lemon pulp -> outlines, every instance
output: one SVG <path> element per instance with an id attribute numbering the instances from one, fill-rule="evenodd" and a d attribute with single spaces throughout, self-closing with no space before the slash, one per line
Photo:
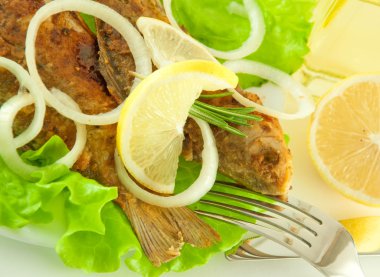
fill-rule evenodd
<path id="1" fill-rule="evenodd" d="M 311 155 L 322 177 L 331 185 L 350 198 L 369 205 L 380 205 L 380 97 L 380 76 L 374 75 L 370 76 L 357 76 L 349 79 L 335 87 L 321 100 L 313 117 L 310 132 L 310 145 Z"/>

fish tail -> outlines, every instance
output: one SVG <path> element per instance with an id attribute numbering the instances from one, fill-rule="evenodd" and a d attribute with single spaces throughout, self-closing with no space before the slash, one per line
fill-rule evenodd
<path id="1" fill-rule="evenodd" d="M 184 244 L 187 243 L 193 246 L 201 248 L 209 247 L 220 240 L 219 234 L 206 223 L 201 220 L 195 213 L 186 207 L 174 208 L 164 208 L 151 205 L 143 202 L 128 194 L 125 204 L 123 208 L 127 215 L 145 253 L 154 266 L 158 266 L 171 260 L 180 255 L 180 251 Z"/>

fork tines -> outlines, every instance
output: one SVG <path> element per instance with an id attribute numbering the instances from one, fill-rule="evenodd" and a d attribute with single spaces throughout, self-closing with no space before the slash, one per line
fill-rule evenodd
<path id="1" fill-rule="evenodd" d="M 364 276 L 358 258 L 356 248 L 350 235 L 339 222 L 305 202 L 289 197 L 288 202 L 236 187 L 234 183 L 218 182 L 213 188 L 202 200 L 196 211 L 199 214 L 236 225 L 272 240 L 288 248 L 307 261 L 327 276 Z M 252 259 L 257 254 L 240 246 L 231 259 L 243 258 Z"/>
<path id="2" fill-rule="evenodd" d="M 268 233 L 268 229 L 277 231 L 289 235 L 284 239 L 288 243 L 294 243 L 294 239 L 305 244 L 307 247 L 311 247 L 311 242 L 307 238 L 310 236 L 317 236 L 318 234 L 312 226 L 322 224 L 322 220 L 307 212 L 309 208 L 307 204 L 299 205 L 294 205 L 272 197 L 267 196 L 237 187 L 233 184 L 224 182 L 218 182 L 214 189 L 208 193 L 208 198 L 212 198 L 212 200 L 204 199 L 200 201 L 204 206 L 196 211 L 199 214 L 227 222 L 246 228 L 248 223 L 254 226 L 252 231 L 264 235 L 262 232 Z M 234 212 L 234 216 L 224 215 L 222 210 Z M 211 211 L 206 207 L 217 207 L 219 212 Z M 235 194 L 222 192 L 227 189 Z"/>

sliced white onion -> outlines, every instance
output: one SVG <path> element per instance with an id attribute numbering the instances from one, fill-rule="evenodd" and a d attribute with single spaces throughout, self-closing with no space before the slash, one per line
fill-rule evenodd
<path id="1" fill-rule="evenodd" d="M 20 94 L 13 97 L 9 99 L 1 106 L 0 111 L 0 154 L 2 158 L 9 168 L 14 172 L 26 178 L 33 172 L 40 168 L 27 164 L 22 160 L 17 152 L 17 148 L 14 139 L 12 127 L 14 119 L 18 111 L 27 106 L 33 104 L 33 97 L 28 94 Z"/>
<path id="2" fill-rule="evenodd" d="M 117 30 L 127 42 L 135 61 L 136 68 L 135 71 L 140 74 L 147 76 L 152 72 L 152 67 L 148 50 L 142 37 L 139 33 L 128 20 L 118 13 L 105 5 L 89 0 L 56 0 L 47 3 L 37 11 L 30 22 L 27 32 L 25 47 L 25 55 L 28 68 L 31 78 L 42 92 L 47 103 L 54 108 L 61 114 L 79 123 L 91 125 L 103 125 L 116 123 L 119 116 L 122 104 L 110 112 L 94 115 L 88 115 L 71 108 L 60 101 L 50 93 L 42 81 L 37 69 L 36 60 L 36 54 L 35 43 L 39 27 L 46 19 L 55 14 L 66 11 L 74 11 L 89 14 L 99 18 Z M 139 80 L 135 78 L 132 88 L 136 86 Z"/>
<path id="3" fill-rule="evenodd" d="M 250 92 L 250 93 L 258 95 L 264 106 L 281 112 L 285 111 L 286 96 L 286 92 L 285 92 L 277 85 L 271 82 L 267 82 L 259 87 L 254 87 L 246 88 L 245 87 L 244 92 Z"/>
<path id="4" fill-rule="evenodd" d="M 263 15 L 259 6 L 255 0 L 242 0 L 247 13 L 251 28 L 250 33 L 248 38 L 242 45 L 242 46 L 236 49 L 228 51 L 222 51 L 207 47 L 207 48 L 214 56 L 222 59 L 233 60 L 240 59 L 249 55 L 257 50 L 260 46 L 264 38 L 265 32 L 265 24 L 264 20 Z M 171 24 L 177 28 L 182 30 L 176 21 L 173 15 L 171 4 L 173 0 L 164 0 L 163 2 L 165 11 L 168 18 Z"/>
<path id="5" fill-rule="evenodd" d="M 225 66 L 236 73 L 243 73 L 255 75 L 270 81 L 276 84 L 290 94 L 296 102 L 298 106 L 298 111 L 294 113 L 286 113 L 260 105 L 246 98 L 235 90 L 233 95 L 234 99 L 244 106 L 253 107 L 258 111 L 281 119 L 292 120 L 306 117 L 314 111 L 315 107 L 314 101 L 301 84 L 297 82 L 289 75 L 275 68 L 258 62 L 245 60 L 237 60 L 235 61 L 228 61 L 223 64 Z"/>
<path id="6" fill-rule="evenodd" d="M 18 90 L 22 92 L 22 88 L 26 88 L 34 100 L 35 106 L 35 110 L 33 119 L 29 126 L 19 135 L 14 139 L 15 147 L 18 148 L 25 145 L 36 137 L 42 129 L 43 125 L 46 108 L 45 101 L 42 94 L 38 88 L 35 84 L 31 79 L 28 73 L 22 66 L 11 60 L 0 56 L 0 67 L 5 68 L 15 76 L 19 82 L 20 89 Z"/>
<path id="7" fill-rule="evenodd" d="M 34 103 L 34 98 L 29 94 L 20 94 L 15 96 L 14 96 L 5 102 L 0 109 L 0 145 L 4 146 L 0 148 L 0 155 L 10 169 L 25 178 L 29 178 L 30 174 L 37 170 L 41 170 L 41 167 L 32 166 L 24 162 L 19 155 L 17 151 L 17 146 L 13 134 L 12 126 L 17 113 L 23 108 Z M 70 167 L 76 162 L 84 148 L 86 143 L 86 126 L 76 123 L 77 130 L 75 146 L 67 154 L 55 163 L 63 164 Z M 80 110 L 79 109 L 74 101 L 66 95 L 62 95 L 58 92 L 55 92 L 59 98 L 76 110 Z"/>
<path id="8" fill-rule="evenodd" d="M 116 150 L 115 153 L 115 163 L 118 176 L 123 185 L 137 198 L 147 203 L 158 206 L 165 207 L 177 207 L 186 206 L 196 202 L 210 190 L 215 182 L 218 166 L 218 154 L 213 134 L 208 124 L 200 119 L 193 118 L 200 128 L 203 137 L 204 145 L 202 153 L 202 168 L 199 176 L 189 188 L 182 192 L 173 196 L 163 196 L 157 195 L 145 190 L 138 185 L 130 178 Z"/>

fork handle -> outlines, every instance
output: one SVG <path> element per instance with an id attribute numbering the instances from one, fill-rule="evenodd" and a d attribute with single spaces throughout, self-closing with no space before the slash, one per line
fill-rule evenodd
<path id="1" fill-rule="evenodd" d="M 234 220 L 230 222 L 238 225 L 247 230 L 263 236 L 284 246 L 298 255 L 308 262 L 326 276 L 331 277 L 365 277 L 359 262 L 357 251 L 348 232 L 343 229 L 342 226 L 341 232 L 337 232 L 334 242 L 321 257 L 321 259 L 317 261 L 311 259 L 302 253 L 300 246 L 298 249 L 297 241 L 293 241 L 292 245 L 287 244 L 284 240 L 279 239 L 278 231 L 255 224 L 238 220 Z M 225 216 L 223 221 L 228 221 Z"/>

